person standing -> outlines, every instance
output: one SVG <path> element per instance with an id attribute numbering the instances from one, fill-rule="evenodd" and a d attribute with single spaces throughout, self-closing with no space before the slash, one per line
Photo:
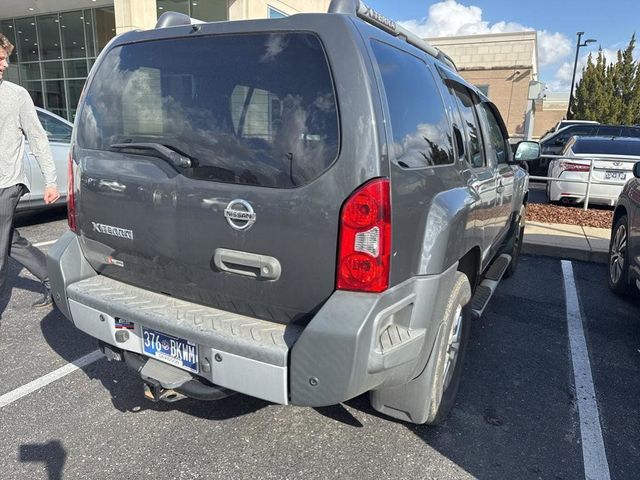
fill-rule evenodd
<path id="1" fill-rule="evenodd" d="M 45 180 L 44 200 L 46 204 L 54 203 L 60 196 L 56 184 L 56 173 L 47 136 L 39 120 L 32 100 L 26 89 L 3 79 L 9 65 L 8 61 L 14 47 L 5 36 L 0 33 L 0 293 L 4 291 L 7 278 L 8 262 L 9 256 L 20 263 L 43 283 L 43 296 L 31 306 L 36 307 L 47 307 L 53 303 L 50 291 L 45 255 L 22 236 L 13 225 L 15 210 L 20 198 L 28 189 L 23 158 L 26 138 L 29 142 L 30 149 L 38 161 Z"/>

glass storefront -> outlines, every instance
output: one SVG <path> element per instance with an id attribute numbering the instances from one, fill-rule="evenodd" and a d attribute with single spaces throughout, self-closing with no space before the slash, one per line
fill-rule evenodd
<path id="1" fill-rule="evenodd" d="M 97 56 L 116 33 L 114 6 L 96 8 L 49 13 L 40 15 L 0 20 L 0 30 L 16 48 L 10 58 L 11 67 L 5 72 L 5 78 L 26 88 L 37 105 L 74 122 L 77 105 L 84 83 Z M 222 21 L 228 19 L 227 0 L 156 0 L 158 17 L 165 11 L 178 11 L 204 21 Z"/>
<path id="2" fill-rule="evenodd" d="M 0 20 L 0 31 L 16 46 L 10 58 L 11 67 L 7 71 L 6 76 L 7 80 L 22 85 L 30 92 L 35 104 L 72 121 L 75 117 L 76 107 L 85 81 L 98 53 L 115 34 L 115 20 L 113 7 L 97 8 L 54 13 L 20 18 Z"/>

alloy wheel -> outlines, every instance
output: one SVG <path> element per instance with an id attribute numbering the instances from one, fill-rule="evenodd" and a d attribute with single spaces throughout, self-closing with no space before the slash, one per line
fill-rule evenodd
<path id="1" fill-rule="evenodd" d="M 609 271 L 610 279 L 613 285 L 617 285 L 619 283 L 624 271 L 627 243 L 627 231 L 626 226 L 623 224 L 617 228 L 611 247 L 609 262 Z"/>

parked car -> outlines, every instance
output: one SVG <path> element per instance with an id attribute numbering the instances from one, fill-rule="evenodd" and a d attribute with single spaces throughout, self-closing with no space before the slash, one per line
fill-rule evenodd
<path id="1" fill-rule="evenodd" d="M 24 159 L 30 192 L 24 195 L 20 200 L 17 207 L 17 211 L 37 210 L 47 208 L 64 206 L 66 202 L 68 160 L 71 137 L 73 125 L 65 119 L 46 110 L 36 107 L 38 117 L 48 137 L 54 162 L 56 167 L 57 179 L 57 184 L 61 197 L 58 201 L 50 205 L 44 204 L 44 178 L 38 163 L 30 150 L 27 141 L 24 155 Z"/>
<path id="2" fill-rule="evenodd" d="M 640 128 L 632 126 L 606 125 L 580 124 L 565 127 L 543 138 L 540 142 L 542 155 L 560 155 L 570 138 L 577 136 L 620 137 L 625 137 L 640 138 Z M 530 171 L 531 175 L 541 176 L 545 176 L 548 170 L 550 159 L 542 158 L 538 161 L 529 163 Z"/>
<path id="3" fill-rule="evenodd" d="M 567 158 L 551 160 L 547 177 L 571 180 L 588 180 L 592 159 L 593 163 L 592 182 L 609 182 L 609 185 L 599 184 L 592 184 L 589 196 L 589 203 L 614 206 L 626 181 L 632 176 L 633 163 L 640 161 L 640 138 L 572 137 L 561 154 Z M 575 183 L 559 181 L 548 181 L 547 186 L 547 194 L 550 202 L 581 203 L 586 199 L 587 183 Z"/>
<path id="4" fill-rule="evenodd" d="M 211 400 L 239 392 L 281 404 L 320 406 L 337 404 L 369 391 L 375 410 L 416 424 L 441 422 L 454 403 L 471 319 L 481 315 L 503 275 L 513 275 L 522 243 L 528 177 L 514 164 L 504 123 L 496 107 L 457 73 L 452 62 L 437 49 L 354 0 L 333 0 L 329 15 L 304 14 L 278 19 L 191 24 L 189 17 L 171 12 L 162 15 L 155 30 L 124 33 L 103 50 L 88 79 L 72 141 L 72 189 L 69 194 L 69 231 L 48 251 L 53 295 L 62 312 L 80 329 L 98 339 L 108 359 L 123 360 L 143 377 L 146 395 L 153 400 L 175 400 L 185 396 Z M 528 142 L 516 152 L 519 160 L 538 158 L 539 144 Z"/>
<path id="5" fill-rule="evenodd" d="M 609 251 L 608 272 L 608 284 L 611 290 L 618 294 L 624 295 L 637 292 L 640 286 L 640 163 L 636 163 L 633 168 L 633 177 L 625 185 L 617 203 L 613 218 Z"/>

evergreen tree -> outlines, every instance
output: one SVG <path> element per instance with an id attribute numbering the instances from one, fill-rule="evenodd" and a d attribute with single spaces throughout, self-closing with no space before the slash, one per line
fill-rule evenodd
<path id="1" fill-rule="evenodd" d="M 582 73 L 582 77 L 576 87 L 573 104 L 571 110 L 573 119 L 592 120 L 593 113 L 592 101 L 595 88 L 595 67 L 591 54 L 589 54 L 586 67 L 583 68 Z"/>
<path id="2" fill-rule="evenodd" d="M 590 53 L 581 79 L 577 85 L 571 110 L 571 118 L 597 121 L 610 124 L 640 124 L 640 62 L 634 61 L 633 56 L 636 40 L 634 34 L 626 48 L 617 52 L 617 58 L 615 63 L 609 63 L 601 48 L 594 64 L 593 57 Z"/>
<path id="3" fill-rule="evenodd" d="M 636 112 L 634 111 L 635 105 L 633 96 L 636 79 L 637 66 L 633 59 L 633 51 L 635 48 L 635 35 L 634 33 L 629 44 L 624 51 L 618 51 L 618 61 L 616 65 L 618 73 L 615 89 L 617 96 L 621 102 L 618 123 L 628 125 L 633 124 Z"/>

